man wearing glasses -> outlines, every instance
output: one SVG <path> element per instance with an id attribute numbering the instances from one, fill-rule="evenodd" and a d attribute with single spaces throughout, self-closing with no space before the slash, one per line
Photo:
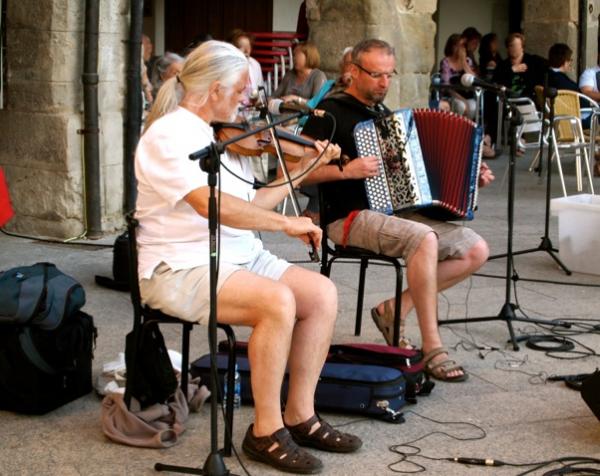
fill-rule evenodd
<path id="1" fill-rule="evenodd" d="M 437 293 L 463 280 L 481 266 L 487 260 L 488 250 L 486 242 L 470 229 L 452 224 L 428 219 L 416 213 L 407 213 L 391 216 L 369 210 L 363 179 L 378 175 L 379 166 L 377 157 L 357 157 L 353 134 L 354 126 L 360 122 L 391 113 L 383 103 L 391 83 L 396 75 L 394 49 L 385 41 L 370 39 L 361 42 L 353 48 L 350 72 L 352 79 L 349 86 L 342 92 L 325 98 L 317 107 L 331 113 L 336 119 L 336 130 L 333 140 L 350 159 L 341 172 L 337 165 L 327 165 L 314 172 L 306 179 L 304 183 L 322 183 L 326 217 L 327 223 L 321 222 L 321 226 L 327 226 L 328 237 L 336 243 L 364 248 L 391 256 L 402 257 L 406 264 L 409 288 L 403 292 L 401 306 L 401 347 L 411 345 L 403 336 L 404 320 L 412 308 L 416 310 L 427 372 L 435 378 L 447 381 L 465 381 L 468 375 L 460 365 L 449 359 L 447 351 L 443 347 L 437 324 Z M 388 344 L 392 344 L 394 298 L 382 302 L 371 310 L 372 317 Z M 315 138 L 329 138 L 331 130 L 331 119 L 311 117 L 302 132 Z M 487 167 L 483 167 L 480 185 L 488 184 L 494 178 Z"/>

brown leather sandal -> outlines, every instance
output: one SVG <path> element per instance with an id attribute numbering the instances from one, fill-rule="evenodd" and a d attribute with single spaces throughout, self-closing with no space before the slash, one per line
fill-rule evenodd
<path id="1" fill-rule="evenodd" d="M 341 453 L 349 453 L 358 450 L 362 445 L 362 441 L 356 436 L 346 433 L 341 432 L 330 425 L 315 414 L 305 422 L 292 426 L 285 425 L 295 442 L 300 445 L 314 448 L 325 451 Z M 311 429 L 317 422 L 321 425 L 311 433 Z"/>
<path id="2" fill-rule="evenodd" d="M 286 428 L 282 428 L 267 436 L 261 437 L 254 436 L 253 431 L 253 424 L 251 424 L 247 431 L 243 442 L 242 447 L 247 456 L 254 460 L 267 464 L 280 471 L 299 474 L 316 474 L 321 472 L 323 468 L 323 464 L 320 460 L 298 446 Z"/>
<path id="3" fill-rule="evenodd" d="M 462 366 L 458 365 L 454 360 L 449 359 L 447 350 L 441 346 L 433 349 L 424 355 L 423 361 L 425 372 L 435 379 L 448 382 L 462 382 L 468 380 L 468 375 Z M 437 356 L 442 354 L 446 354 L 446 358 L 436 363 L 433 363 L 433 359 Z M 463 375 L 450 376 L 448 375 L 454 371 L 461 371 Z"/>
<path id="4" fill-rule="evenodd" d="M 387 345 L 392 346 L 393 342 L 394 309 L 391 305 L 389 300 L 384 302 L 384 314 L 380 315 L 377 310 L 377 306 L 371 309 L 371 316 L 378 329 L 385 338 Z M 399 342 L 398 347 L 404 349 L 413 349 L 412 343 L 405 335 L 405 320 L 401 318 L 399 329 Z"/>

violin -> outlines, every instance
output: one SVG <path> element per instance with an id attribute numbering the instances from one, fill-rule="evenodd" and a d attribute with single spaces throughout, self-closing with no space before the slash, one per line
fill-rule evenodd
<path id="1" fill-rule="evenodd" d="M 275 127 L 276 132 L 283 155 L 285 159 L 294 162 L 300 161 L 303 157 L 316 158 L 319 154 L 315 146 L 315 141 L 306 136 L 292 134 L 282 127 Z M 265 152 L 277 155 L 276 147 L 269 132 L 267 131 L 262 131 L 226 146 L 230 151 L 245 156 L 258 156 Z M 216 133 L 218 140 L 223 142 L 234 138 L 251 131 L 250 125 L 246 122 L 236 122 L 232 123 L 213 123 L 212 125 Z"/>
<path id="2" fill-rule="evenodd" d="M 298 161 L 304 157 L 313 158 L 318 157 L 319 153 L 315 145 L 315 141 L 305 136 L 295 135 L 282 128 L 275 127 L 275 133 L 265 130 L 231 143 L 226 146 L 229 151 L 245 156 L 257 156 L 265 152 L 272 153 L 279 158 L 288 183 L 289 193 L 296 217 L 300 216 L 299 206 L 285 166 L 285 160 Z M 215 123 L 211 124 L 219 141 L 223 142 L 228 141 L 247 133 L 252 130 L 247 122 L 236 122 L 234 123 Z M 310 239 L 309 256 L 314 263 L 320 261 L 315 243 Z M 277 143 L 273 139 L 273 135 L 277 135 Z"/>

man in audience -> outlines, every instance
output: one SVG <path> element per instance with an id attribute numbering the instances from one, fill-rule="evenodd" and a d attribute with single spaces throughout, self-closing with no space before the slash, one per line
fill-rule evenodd
<path id="1" fill-rule="evenodd" d="M 576 82 L 571 79 L 567 74 L 567 73 L 571 71 L 573 62 L 572 58 L 573 52 L 569 46 L 563 43 L 556 43 L 549 48 L 548 59 L 549 63 L 548 78 L 548 86 L 558 89 L 569 90 L 579 92 L 579 88 Z"/>
<path id="2" fill-rule="evenodd" d="M 586 69 L 581 75 L 579 81 L 579 87 L 582 93 L 589 97 L 596 102 L 600 102 L 600 42 L 599 40 L 598 59 L 598 65 Z M 594 176 L 600 176 L 600 152 L 595 153 L 595 162 L 593 168 L 593 172 Z"/>
<path id="3" fill-rule="evenodd" d="M 435 378 L 447 381 L 464 381 L 468 376 L 462 367 L 450 359 L 442 344 L 437 322 L 437 293 L 463 280 L 480 267 L 487 260 L 488 248 L 484 240 L 467 227 L 428 219 L 416 213 L 404 213 L 398 216 L 389 216 L 369 210 L 363 179 L 378 175 L 379 163 L 377 157 L 358 157 L 354 142 L 353 129 L 358 122 L 379 117 L 390 112 L 382 103 L 388 91 L 392 78 L 396 75 L 394 49 L 385 41 L 370 39 L 361 42 L 352 50 L 351 83 L 344 92 L 327 97 L 317 106 L 336 117 L 337 125 L 333 140 L 350 159 L 341 172 L 337 165 L 326 165 L 311 174 L 305 183 L 322 183 L 326 213 L 321 215 L 329 222 L 320 224 L 327 227 L 329 238 L 338 245 L 356 246 L 391 256 L 402 257 L 406 263 L 409 288 L 402 295 L 402 322 L 413 307 L 416 311 L 420 328 L 427 372 Z M 392 344 L 394 298 L 379 303 L 371 312 L 373 319 L 388 343 Z M 311 117 L 304 128 L 304 133 L 316 138 L 329 138 L 332 123 L 328 118 Z M 494 178 L 485 165 L 479 182 L 484 185 Z M 404 339 L 400 346 L 409 344 Z"/>

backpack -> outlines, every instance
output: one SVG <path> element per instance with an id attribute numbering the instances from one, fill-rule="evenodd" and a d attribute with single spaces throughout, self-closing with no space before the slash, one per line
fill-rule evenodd
<path id="1" fill-rule="evenodd" d="M 113 262 L 112 266 L 113 278 L 97 275 L 95 277 L 96 284 L 111 289 L 129 292 L 129 239 L 128 232 L 126 231 L 115 239 L 113 247 Z"/>
<path id="2" fill-rule="evenodd" d="M 60 271 L 51 263 L 38 263 L 34 265 L 14 268 L 0 273 L 0 409 L 32 414 L 43 414 L 90 392 L 92 388 L 92 366 L 93 350 L 97 333 L 92 317 L 80 310 L 85 302 L 85 293 L 80 283 Z"/>

